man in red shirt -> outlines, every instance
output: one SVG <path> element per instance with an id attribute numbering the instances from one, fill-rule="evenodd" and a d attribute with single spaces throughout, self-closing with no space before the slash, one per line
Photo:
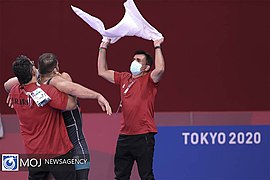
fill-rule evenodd
<path id="1" fill-rule="evenodd" d="M 25 56 L 20 56 L 12 63 L 13 71 L 17 78 L 20 84 L 13 87 L 10 92 L 10 96 L 12 103 L 20 122 L 20 129 L 23 139 L 27 154 L 31 157 L 38 155 L 38 157 L 47 158 L 47 157 L 52 158 L 64 159 L 68 158 L 72 159 L 72 153 L 70 152 L 73 146 L 69 139 L 65 126 L 62 115 L 60 110 L 71 110 L 76 108 L 76 99 L 61 92 L 51 86 L 43 84 L 38 84 L 36 78 L 36 68 L 30 59 Z M 51 172 L 55 179 L 75 179 L 76 177 L 74 165 L 70 164 L 53 165 L 47 166 L 43 164 L 41 168 L 29 168 L 29 179 L 47 179 L 50 172 Z M 45 96 L 46 94 L 50 97 L 49 98 Z"/>
<path id="2" fill-rule="evenodd" d="M 127 72 L 117 72 L 112 70 L 108 70 L 106 59 L 106 52 L 110 41 L 101 43 L 99 50 L 98 61 L 98 74 L 105 79 L 112 83 L 119 85 L 121 98 L 120 106 L 122 107 L 122 113 L 120 133 L 118 138 L 114 162 L 115 166 L 115 179 L 120 180 L 126 180 L 130 179 L 131 171 L 135 160 L 137 162 L 139 174 L 142 180 L 154 180 L 153 167 L 153 158 L 155 141 L 154 136 L 157 132 L 157 129 L 154 120 L 154 102 L 157 91 L 158 82 L 160 81 L 165 69 L 165 64 L 160 45 L 164 39 L 164 38 L 154 41 L 155 55 L 155 68 L 151 72 L 152 58 L 148 53 L 141 51 L 136 51 L 133 58 L 130 68 L 131 73 Z"/>

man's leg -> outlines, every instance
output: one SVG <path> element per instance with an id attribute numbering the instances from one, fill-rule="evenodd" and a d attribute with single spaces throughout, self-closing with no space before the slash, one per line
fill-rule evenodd
<path id="1" fill-rule="evenodd" d="M 82 169 L 80 170 L 76 170 L 76 180 L 88 180 L 89 169 Z"/>
<path id="2" fill-rule="evenodd" d="M 49 173 L 49 172 L 36 171 L 32 171 L 31 174 L 29 170 L 29 174 L 28 179 L 31 180 L 47 180 Z"/>
<path id="3" fill-rule="evenodd" d="M 139 173 L 141 180 L 154 180 L 153 167 L 153 163 L 154 147 L 155 143 L 154 134 L 152 133 L 147 133 L 149 134 L 145 134 L 143 137 L 142 136 L 138 142 L 137 146 L 136 159 L 137 164 Z"/>
<path id="4" fill-rule="evenodd" d="M 53 165 L 50 165 L 50 171 L 56 180 L 76 180 L 76 173 L 75 169 L 74 164 L 57 164 Z M 68 159 L 72 159 L 72 153 L 70 150 L 67 154 L 54 158 L 55 159 L 63 159 L 67 160 Z"/>
<path id="5" fill-rule="evenodd" d="M 130 136 L 123 135 L 119 135 L 119 137 L 117 143 L 116 151 L 114 161 L 115 168 L 114 166 L 115 178 L 117 180 L 129 180 L 130 178 L 131 173 L 134 161 L 134 157 L 132 155 L 130 151 Z"/>
<path id="6" fill-rule="evenodd" d="M 37 168 L 33 168 L 29 167 L 28 169 L 29 173 L 28 178 L 30 180 L 47 180 L 47 179 L 49 175 L 49 170 L 46 170 L 46 168 L 43 164 L 42 167 Z"/>
<path id="7" fill-rule="evenodd" d="M 75 159 L 83 160 L 87 160 L 88 161 L 83 164 L 75 164 L 76 175 L 76 179 L 79 180 L 88 180 L 89 171 L 90 167 L 90 155 L 87 143 L 86 142 L 83 132 L 82 125 L 82 117 L 78 107 L 75 110 L 63 112 L 63 115 L 66 127 L 70 140 L 72 143 L 74 147 L 72 151 L 74 160 Z"/>

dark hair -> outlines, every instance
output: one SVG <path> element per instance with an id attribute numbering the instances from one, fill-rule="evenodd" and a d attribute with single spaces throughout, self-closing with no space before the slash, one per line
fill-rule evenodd
<path id="1" fill-rule="evenodd" d="M 51 73 L 54 69 L 55 68 L 56 68 L 58 61 L 56 55 L 52 53 L 44 53 L 39 57 L 38 64 L 39 73 L 43 75 L 49 73 Z"/>
<path id="2" fill-rule="evenodd" d="M 152 66 L 153 60 L 152 56 L 148 53 L 142 50 L 138 50 L 133 54 L 136 55 L 140 54 L 145 55 L 146 59 L 146 64 L 150 66 L 150 69 L 148 70 L 150 70 Z"/>
<path id="3" fill-rule="evenodd" d="M 16 77 L 17 77 L 20 84 L 25 84 L 31 81 L 32 79 L 32 70 L 33 64 L 32 64 L 30 59 L 27 57 L 23 55 L 21 55 L 16 58 L 12 65 L 12 69 Z"/>

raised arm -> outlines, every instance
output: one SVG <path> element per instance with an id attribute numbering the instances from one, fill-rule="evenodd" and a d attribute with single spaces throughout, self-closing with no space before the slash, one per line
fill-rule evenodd
<path id="1" fill-rule="evenodd" d="M 108 42 L 101 42 L 99 50 L 97 66 L 98 66 L 98 75 L 102 77 L 112 83 L 114 83 L 114 71 L 112 70 L 108 70 L 107 62 L 106 57 L 106 52 L 108 47 L 110 43 L 110 41 L 106 41 Z"/>
<path id="2" fill-rule="evenodd" d="M 57 88 L 60 91 L 65 93 L 79 98 L 88 99 L 97 99 L 100 106 L 101 106 L 102 110 L 107 112 L 107 114 L 111 115 L 112 113 L 112 111 L 108 101 L 99 93 L 90 89 L 87 88 L 77 83 L 72 82 L 60 76 L 55 76 L 50 82 L 50 84 Z"/>
<path id="3" fill-rule="evenodd" d="M 155 67 L 151 74 L 151 77 L 155 83 L 159 82 L 165 70 L 165 63 L 161 48 L 161 44 L 164 40 L 164 38 L 154 41 L 155 53 Z"/>

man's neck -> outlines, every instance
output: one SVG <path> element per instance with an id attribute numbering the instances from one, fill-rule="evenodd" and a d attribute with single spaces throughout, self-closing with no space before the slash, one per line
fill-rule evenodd
<path id="1" fill-rule="evenodd" d="M 55 76 L 55 74 L 56 73 L 52 72 L 51 73 L 40 75 L 40 79 L 41 83 L 43 83 L 47 81 Z"/>
<path id="2" fill-rule="evenodd" d="M 22 85 L 28 85 L 32 83 L 36 83 L 37 81 L 36 77 L 34 75 L 31 80 L 32 81 L 30 81 L 27 83 Z"/>

